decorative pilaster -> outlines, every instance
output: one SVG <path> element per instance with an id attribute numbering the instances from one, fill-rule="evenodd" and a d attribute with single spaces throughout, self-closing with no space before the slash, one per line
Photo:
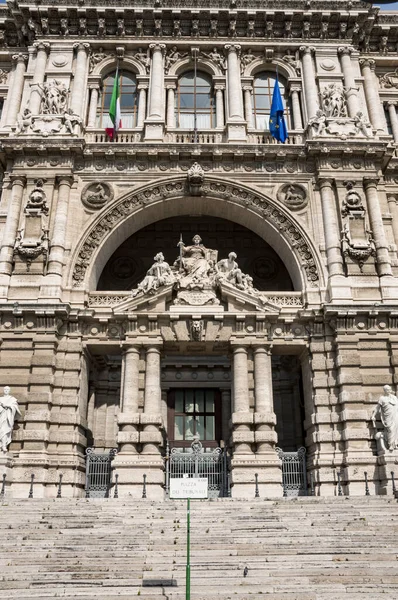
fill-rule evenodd
<path id="1" fill-rule="evenodd" d="M 241 141 L 246 138 L 246 125 L 244 115 L 242 89 L 239 59 L 241 49 L 240 45 L 232 44 L 228 44 L 224 47 L 227 54 L 227 73 L 228 115 L 227 119 L 228 129 L 228 141 Z"/>
<path id="2" fill-rule="evenodd" d="M 372 126 L 380 132 L 384 133 L 384 120 L 381 114 L 382 106 L 378 91 L 376 79 L 374 75 L 375 65 L 375 61 L 370 59 L 361 59 L 359 62 L 361 66 L 362 72 L 364 79 L 364 88 L 367 106 L 370 119 Z"/>
<path id="3" fill-rule="evenodd" d="M 146 348 L 146 363 L 145 380 L 144 403 L 144 412 L 141 416 L 141 422 L 144 427 L 140 435 L 140 440 L 143 444 L 142 454 L 159 454 L 159 446 L 163 440 L 160 431 L 160 427 L 162 423 L 161 392 L 160 352 L 159 347 L 152 345 Z"/>
<path id="4" fill-rule="evenodd" d="M 36 42 L 32 45 L 36 48 L 36 59 L 34 75 L 32 80 L 30 98 L 28 107 L 32 114 L 32 115 L 36 115 L 40 113 L 42 94 L 42 85 L 44 81 L 47 63 L 47 59 L 50 46 L 49 42 Z"/>
<path id="5" fill-rule="evenodd" d="M 76 52 L 76 57 L 75 72 L 73 82 L 73 89 L 71 97 L 70 106 L 74 114 L 83 117 L 83 108 L 85 95 L 86 85 L 88 54 L 91 44 L 78 42 L 73 45 L 73 47 Z"/>
<path id="6" fill-rule="evenodd" d="M 175 95 L 176 83 L 168 83 L 167 86 L 167 129 L 173 129 L 176 127 L 175 110 Z"/>
<path id="7" fill-rule="evenodd" d="M 100 87 L 98 82 L 89 84 L 90 96 L 89 110 L 87 126 L 90 128 L 95 128 L 96 124 L 97 108 L 98 104 L 99 92 Z"/>
<path id="8" fill-rule="evenodd" d="M 388 194 L 387 197 L 389 212 L 392 217 L 392 226 L 394 237 L 394 242 L 398 248 L 398 204 L 397 206 L 398 199 L 398 195 Z"/>
<path id="9" fill-rule="evenodd" d="M 257 454 L 263 454 L 273 452 L 277 441 L 277 436 L 275 431 L 276 419 L 273 403 L 272 374 L 271 355 L 271 348 L 260 346 L 254 349 L 254 370 L 255 412 L 254 417 L 255 429 L 255 441 L 257 445 Z"/>
<path id="10" fill-rule="evenodd" d="M 24 83 L 24 78 L 26 71 L 26 67 L 28 59 L 28 55 L 20 53 L 12 56 L 12 60 L 15 66 L 14 70 L 12 87 L 9 91 L 8 102 L 8 106 L 6 126 L 8 127 L 12 127 L 16 124 L 16 119 L 20 109 Z"/>
<path id="11" fill-rule="evenodd" d="M 371 177 L 367 178 L 364 178 L 364 185 L 369 215 L 370 224 L 376 249 L 377 266 L 379 277 L 392 275 L 391 265 L 385 233 L 377 190 L 377 187 L 379 179 L 375 177 Z"/>
<path id="12" fill-rule="evenodd" d="M 398 102 L 393 100 L 388 100 L 387 103 L 391 126 L 394 140 L 395 143 L 398 143 L 398 122 L 397 109 L 396 109 Z"/>
<path id="13" fill-rule="evenodd" d="M 216 100 L 216 125 L 217 129 L 224 129 L 225 125 L 224 106 L 224 98 L 223 93 L 225 89 L 225 86 L 221 84 L 215 84 Z"/>
<path id="14" fill-rule="evenodd" d="M 10 203 L 8 207 L 7 216 L 5 224 L 0 254 L 0 275 L 6 275 L 8 279 L 12 272 L 13 254 L 20 218 L 24 190 L 26 183 L 26 176 L 17 176 L 11 175 L 10 177 L 12 186 Z"/>
<path id="15" fill-rule="evenodd" d="M 232 438 L 235 447 L 234 456 L 252 453 L 251 445 L 254 441 L 254 435 L 250 427 L 253 422 L 253 414 L 250 410 L 249 401 L 248 368 L 248 361 L 247 348 L 243 346 L 234 347 L 233 356 L 233 412 L 232 416 L 233 430 L 233 434 Z"/>
<path id="16" fill-rule="evenodd" d="M 122 371 L 121 400 L 121 411 L 119 414 L 118 421 L 120 429 L 118 435 L 118 442 L 120 445 L 120 453 L 136 454 L 137 450 L 136 445 L 139 440 L 138 428 L 139 420 L 138 406 L 139 398 L 139 363 L 140 355 L 139 348 L 135 346 L 131 346 L 126 349 L 122 357 L 123 362 Z"/>
<path id="17" fill-rule="evenodd" d="M 333 189 L 333 179 L 321 178 L 319 182 L 322 209 L 323 225 L 325 237 L 325 242 L 327 262 L 329 277 L 336 275 L 344 275 L 343 264 L 343 260 L 341 250 L 340 229 L 338 224 L 338 220 L 334 194 Z"/>
<path id="18" fill-rule="evenodd" d="M 50 252 L 47 273 L 47 277 L 51 275 L 61 281 L 64 261 L 65 246 L 68 220 L 68 211 L 70 191 L 73 181 L 73 176 L 65 175 L 57 176 L 58 190 L 58 197 L 54 222 L 54 227 L 50 241 Z"/>
<path id="19" fill-rule="evenodd" d="M 253 122 L 253 117 L 252 98 L 253 88 L 249 85 L 245 85 L 243 88 L 244 92 L 245 110 L 245 117 L 248 128 L 251 129 L 254 127 Z"/>
<path id="20" fill-rule="evenodd" d="M 165 112 L 165 104 L 164 97 L 165 93 L 164 86 L 164 58 L 166 46 L 163 44 L 150 44 L 149 47 L 152 53 L 148 106 L 148 116 L 146 121 L 145 134 L 145 139 L 148 140 L 163 142 L 163 135 Z"/>
<path id="21" fill-rule="evenodd" d="M 318 92 L 312 56 L 315 51 L 314 46 L 301 46 L 300 50 L 302 57 L 302 67 L 305 99 L 307 111 L 307 118 L 308 120 L 314 117 L 319 109 Z"/>
<path id="22" fill-rule="evenodd" d="M 344 85 L 347 102 L 348 114 L 349 117 L 355 117 L 360 109 L 358 93 L 359 89 L 356 83 L 352 68 L 352 62 L 351 55 L 355 48 L 348 46 L 338 47 L 338 52 L 340 55 L 341 66 L 344 77 Z"/>
<path id="23" fill-rule="evenodd" d="M 138 112 L 137 121 L 137 125 L 141 130 L 144 126 L 144 124 L 146 117 L 147 95 L 148 87 L 148 83 L 139 83 L 138 86 L 139 95 Z"/>
<path id="24" fill-rule="evenodd" d="M 299 95 L 301 90 L 299 86 L 290 85 L 290 95 L 292 103 L 293 121 L 293 128 L 296 130 L 303 130 L 303 125 L 301 112 L 300 99 Z"/>

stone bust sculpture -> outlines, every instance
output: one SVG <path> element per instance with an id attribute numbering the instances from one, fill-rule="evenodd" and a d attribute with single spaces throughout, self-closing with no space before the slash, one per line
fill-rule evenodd
<path id="1" fill-rule="evenodd" d="M 376 429 L 376 421 L 379 417 L 384 427 L 383 435 L 385 446 L 391 451 L 398 447 L 398 398 L 393 393 L 392 389 L 388 384 L 383 387 L 384 394 L 380 397 L 377 405 L 372 414 L 372 420 L 374 428 Z"/>
<path id="2" fill-rule="evenodd" d="M 10 395 L 11 390 L 9 386 L 4 386 L 4 395 L 0 399 L 0 442 L 3 453 L 7 452 L 7 448 L 11 442 L 13 427 L 16 413 L 21 415 L 16 398 Z"/>

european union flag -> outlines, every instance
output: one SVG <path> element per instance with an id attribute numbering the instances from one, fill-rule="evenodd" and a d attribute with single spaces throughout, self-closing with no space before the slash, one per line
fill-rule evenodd
<path id="1" fill-rule="evenodd" d="M 282 97 L 280 91 L 278 79 L 276 79 L 274 87 L 271 107 L 270 116 L 269 127 L 271 135 L 278 141 L 284 143 L 288 137 L 288 133 L 286 123 L 283 115 L 284 109 Z"/>

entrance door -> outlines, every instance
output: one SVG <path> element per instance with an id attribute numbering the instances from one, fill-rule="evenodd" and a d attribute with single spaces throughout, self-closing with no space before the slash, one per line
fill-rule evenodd
<path id="1" fill-rule="evenodd" d="M 168 394 L 168 439 L 172 448 L 190 448 L 194 435 L 198 435 L 205 450 L 215 448 L 220 445 L 221 435 L 221 404 L 220 391 L 216 389 L 198 388 L 182 388 L 178 389 L 171 389 Z"/>

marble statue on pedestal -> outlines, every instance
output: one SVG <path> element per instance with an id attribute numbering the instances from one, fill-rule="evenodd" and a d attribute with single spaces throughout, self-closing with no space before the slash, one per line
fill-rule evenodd
<path id="1" fill-rule="evenodd" d="M 7 448 L 11 442 L 12 434 L 16 413 L 21 415 L 16 398 L 10 395 L 10 390 L 11 391 L 9 386 L 4 386 L 4 395 L 0 399 L 0 442 L 3 453 L 7 452 Z"/>
<path id="2" fill-rule="evenodd" d="M 394 395 L 390 386 L 386 384 L 383 388 L 384 394 L 380 397 L 377 405 L 373 412 L 372 417 L 373 426 L 376 430 L 376 421 L 379 417 L 384 427 L 383 436 L 384 445 L 391 451 L 398 448 L 398 398 Z M 376 434 L 377 437 L 380 434 Z"/>

